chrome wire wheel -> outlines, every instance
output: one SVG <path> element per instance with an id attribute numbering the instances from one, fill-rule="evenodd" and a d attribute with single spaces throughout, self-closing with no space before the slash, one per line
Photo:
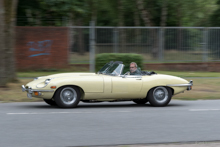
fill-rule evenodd
<path id="1" fill-rule="evenodd" d="M 153 91 L 153 96 L 155 100 L 156 101 L 158 102 L 156 103 L 162 103 L 166 102 L 169 98 L 169 94 L 167 89 L 164 87 L 156 87 Z"/>
<path id="2" fill-rule="evenodd" d="M 75 91 L 76 90 L 70 87 L 65 87 L 65 89 L 64 87 L 60 93 L 60 98 L 63 103 L 67 105 L 70 105 L 74 103 L 77 99 L 77 92 Z"/>

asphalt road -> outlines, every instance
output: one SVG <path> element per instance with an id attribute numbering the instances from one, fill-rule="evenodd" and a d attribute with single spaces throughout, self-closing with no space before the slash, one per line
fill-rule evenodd
<path id="1" fill-rule="evenodd" d="M 91 104 L 85 103 L 80 103 L 78 107 L 73 109 L 62 109 L 48 106 L 48 105 L 42 102 L 22 103 L 0 103 L 0 147 L 4 147 L 8 146 L 13 147 L 37 147 L 35 146 L 46 147 L 83 146 L 102 145 L 100 146 L 127 144 L 139 144 L 160 143 L 200 141 L 216 141 L 220 140 L 220 100 L 210 100 L 186 101 L 172 100 L 167 107 L 152 107 L 148 104 L 144 105 L 137 105 L 132 102 L 102 103 L 95 103 Z"/>

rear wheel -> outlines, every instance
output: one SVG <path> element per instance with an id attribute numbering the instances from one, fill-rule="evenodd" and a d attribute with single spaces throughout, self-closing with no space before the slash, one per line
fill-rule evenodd
<path id="1" fill-rule="evenodd" d="M 161 107 L 159 106 L 164 106 L 168 105 L 168 104 L 170 101 L 172 97 L 172 92 L 170 88 L 166 87 L 158 86 L 160 87 L 156 87 L 150 90 L 148 94 L 147 98 L 149 101 L 151 105 Z"/>
<path id="2" fill-rule="evenodd" d="M 69 87 L 65 87 L 58 89 L 58 90 L 55 95 L 55 101 L 58 106 L 64 108 L 72 108 L 77 106 L 80 100 L 80 95 L 81 95 L 78 88 L 77 87 L 73 87 L 67 86 Z"/>
<path id="3" fill-rule="evenodd" d="M 56 102 L 52 99 L 43 99 L 46 103 L 52 106 L 57 106 Z"/>
<path id="4" fill-rule="evenodd" d="M 132 101 L 135 102 L 137 104 L 144 104 L 148 102 L 149 101 L 145 98 L 143 99 L 136 99 Z"/>

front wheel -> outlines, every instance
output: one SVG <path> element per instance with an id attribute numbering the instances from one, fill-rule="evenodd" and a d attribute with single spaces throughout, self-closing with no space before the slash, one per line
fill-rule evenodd
<path id="1" fill-rule="evenodd" d="M 168 105 L 168 104 L 170 101 L 172 97 L 172 92 L 170 88 L 166 87 L 158 86 L 160 87 L 156 87 L 150 90 L 148 94 L 147 98 L 152 106 L 156 106 L 159 107 Z"/>
<path id="2" fill-rule="evenodd" d="M 67 86 L 69 87 L 65 87 L 58 89 L 58 90 L 55 94 L 55 101 L 58 106 L 64 108 L 72 108 L 77 106 L 80 100 L 80 95 L 81 95 L 78 88 L 76 87 L 71 87 Z"/>

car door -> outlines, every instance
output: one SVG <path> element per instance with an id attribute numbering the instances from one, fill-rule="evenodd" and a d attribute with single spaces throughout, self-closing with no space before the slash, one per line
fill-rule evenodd
<path id="1" fill-rule="evenodd" d="M 133 94 L 132 95 L 135 93 L 139 93 L 141 91 L 143 82 L 142 81 L 142 76 L 140 75 L 128 75 L 126 76 L 116 77 L 112 77 L 112 92 L 113 94 L 116 93 Z"/>

